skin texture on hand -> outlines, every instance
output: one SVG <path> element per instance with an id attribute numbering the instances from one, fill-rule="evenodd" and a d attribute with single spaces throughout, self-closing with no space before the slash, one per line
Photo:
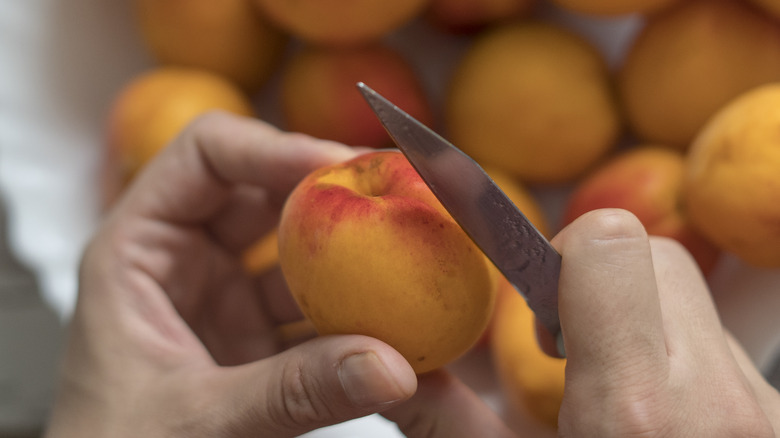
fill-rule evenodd
<path id="1" fill-rule="evenodd" d="M 80 291 L 64 359 L 58 396 L 46 436 L 50 438 L 95 436 L 116 437 L 217 437 L 296 436 L 309 430 L 396 407 L 414 394 L 419 384 L 412 369 L 398 352 L 376 339 L 363 336 L 333 336 L 317 338 L 286 350 L 278 336 L 280 326 L 302 317 L 276 271 L 256 281 L 247 276 L 241 266 L 241 252 L 276 225 L 283 200 L 301 178 L 316 168 L 355 157 L 356 151 L 339 144 L 281 132 L 259 121 L 216 113 L 205 116 L 190 126 L 142 173 L 106 219 L 84 254 L 80 274 Z M 489 415 L 473 418 L 472 426 L 487 431 L 507 428 L 471 393 L 460 402 L 448 400 L 465 412 L 472 403 Z M 436 393 L 467 394 L 466 389 L 455 379 L 444 377 L 442 383 L 420 384 L 420 388 L 434 387 Z M 400 419 L 424 413 L 428 408 L 418 402 L 397 411 Z M 442 437 L 453 436 L 430 430 L 419 433 L 411 430 L 409 436 Z M 424 390 L 416 400 L 427 400 Z"/>
<path id="2" fill-rule="evenodd" d="M 323 425 L 375 412 L 413 395 L 416 385 L 415 374 L 399 354 L 385 344 L 366 337 L 324 338 L 281 354 L 274 328 L 285 321 L 267 311 L 266 300 L 281 301 L 278 291 L 260 289 L 241 271 L 240 252 L 275 225 L 282 200 L 302 176 L 320 166 L 353 157 L 355 153 L 343 146 L 279 132 L 265 124 L 215 113 L 196 122 L 153 162 L 110 215 L 85 253 L 80 276 L 80 294 L 64 365 L 63 385 L 48 436 L 242 436 L 244 430 L 254 436 L 291 436 Z"/>
<path id="3" fill-rule="evenodd" d="M 290 347 L 279 339 L 280 326 L 302 317 L 276 272 L 252 280 L 241 267 L 241 252 L 276 225 L 283 200 L 301 178 L 315 168 L 354 157 L 356 151 L 338 144 L 282 132 L 256 120 L 216 113 L 202 117 L 189 127 L 145 169 L 107 217 L 85 252 L 80 271 L 79 297 L 62 366 L 60 386 L 46 437 L 292 437 L 319 427 L 378 412 L 390 419 L 410 438 L 509 437 L 514 433 L 464 384 L 444 370 L 417 376 L 400 354 L 386 344 L 365 336 L 324 336 Z M 552 240 L 563 257 L 559 296 L 561 322 L 568 355 L 565 396 L 559 418 L 560 436 L 618 436 L 673 437 L 703 436 L 770 437 L 779 429 L 780 396 L 762 378 L 740 347 L 723 331 L 704 282 L 689 255 L 671 241 L 649 239 L 636 218 L 623 211 L 607 210 L 584 215 Z"/>
<path id="4" fill-rule="evenodd" d="M 555 238 L 553 243 L 563 255 L 559 294 L 559 309 L 567 354 L 566 385 L 559 420 L 559 436 L 594 437 L 640 436 L 645 437 L 772 437 L 777 429 L 780 406 L 777 391 L 770 387 L 722 327 L 705 282 L 691 256 L 671 239 L 649 238 L 636 218 L 623 210 L 601 210 L 583 216 Z"/>

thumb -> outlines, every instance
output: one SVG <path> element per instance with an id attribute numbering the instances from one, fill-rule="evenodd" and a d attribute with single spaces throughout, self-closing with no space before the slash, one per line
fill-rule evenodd
<path id="1" fill-rule="evenodd" d="M 239 367 L 225 368 L 218 390 L 220 399 L 216 404 L 225 416 L 222 430 L 229 431 L 228 436 L 296 436 L 317 428 L 383 411 L 409 398 L 415 393 L 417 385 L 416 375 L 406 360 L 393 348 L 374 338 L 354 335 L 320 337 L 269 358 Z"/>

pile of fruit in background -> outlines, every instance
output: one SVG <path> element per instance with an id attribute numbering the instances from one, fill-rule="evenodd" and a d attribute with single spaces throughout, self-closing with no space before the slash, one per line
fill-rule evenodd
<path id="1" fill-rule="evenodd" d="M 780 268 L 780 2 L 769 0 L 344 0 L 324 2 L 317 0 L 133 0 L 139 33 L 158 66 L 132 80 L 117 96 L 107 122 L 108 161 L 106 177 L 116 183 L 106 196 L 108 204 L 146 163 L 194 118 L 214 108 L 265 120 L 282 128 L 355 146 L 389 147 L 390 140 L 354 85 L 361 80 L 476 159 L 548 237 L 583 213 L 601 207 L 620 207 L 634 212 L 650 233 L 674 238 L 687 247 L 706 275 L 716 266 L 720 252 L 728 252 L 755 266 Z M 499 284 L 497 303 L 488 335 L 498 372 L 511 399 L 553 428 L 563 389 L 563 360 L 545 357 L 535 345 L 532 315 L 508 284 Z M 563 20 L 550 19 L 552 9 L 588 19 L 635 17 L 640 23 L 621 60 L 614 67 L 591 41 Z M 277 264 L 276 233 L 272 233 L 246 253 L 246 268 L 256 274 Z M 560 217 L 546 217 L 533 194 L 548 187 L 567 189 Z"/>

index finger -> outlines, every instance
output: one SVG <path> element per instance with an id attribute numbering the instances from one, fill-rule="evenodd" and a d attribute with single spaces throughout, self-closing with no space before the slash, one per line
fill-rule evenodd
<path id="1" fill-rule="evenodd" d="M 346 146 L 333 142 L 315 139 L 308 136 L 283 132 L 259 120 L 216 112 L 201 117 L 184 130 L 177 139 L 150 164 L 130 190 L 123 207 L 145 216 L 177 223 L 198 223 L 214 215 L 230 198 L 232 189 L 241 183 L 265 188 L 270 196 L 278 201 L 284 198 L 301 178 L 316 168 L 354 157 L 356 153 Z"/>
<path id="2" fill-rule="evenodd" d="M 638 366 L 657 371 L 668 369 L 668 364 L 661 309 L 653 266 L 649 240 L 644 228 L 635 216 L 624 210 L 607 209 L 590 212 L 575 221 L 553 239 L 553 244 L 562 253 L 562 266 L 559 284 L 559 312 L 567 358 L 567 376 L 581 373 L 596 374 L 599 384 L 609 384 L 602 380 L 619 381 L 615 377 L 639 371 Z"/>

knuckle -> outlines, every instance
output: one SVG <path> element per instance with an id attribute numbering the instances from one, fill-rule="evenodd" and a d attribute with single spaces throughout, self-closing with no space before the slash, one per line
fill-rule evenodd
<path id="1" fill-rule="evenodd" d="M 281 377 L 278 381 L 277 402 L 272 404 L 271 419 L 276 423 L 287 428 L 308 427 L 327 423 L 329 419 L 334 418 L 334 414 L 323 390 L 312 377 L 305 373 L 302 366 L 298 364 L 297 366 L 288 366 L 283 368 Z"/>
<path id="2" fill-rule="evenodd" d="M 694 401 L 688 397 L 652 392 L 619 398 L 605 406 L 601 405 L 597 412 L 567 412 L 562 406 L 559 436 L 579 436 L 657 438 L 700 436 L 719 438 L 771 438 L 776 436 L 772 425 L 763 409 L 756 403 L 752 403 L 743 397 L 735 397 L 740 403 L 720 403 L 719 407 L 711 403 L 713 399 Z"/>
<path id="3" fill-rule="evenodd" d="M 668 400 L 653 396 L 649 396 L 622 403 L 617 410 L 620 421 L 622 432 L 628 436 L 639 437 L 659 437 L 666 436 L 662 427 L 674 422 L 670 417 L 672 410 L 664 408 L 669 406 Z"/>
<path id="4" fill-rule="evenodd" d="M 651 391 L 629 393 L 624 392 L 619 396 L 607 395 L 600 401 L 593 402 L 584 396 L 571 403 L 564 403 L 559 414 L 559 426 L 560 436 L 573 437 L 617 437 L 656 438 L 674 436 L 667 433 L 669 425 L 675 421 L 670 415 L 666 398 Z"/>

